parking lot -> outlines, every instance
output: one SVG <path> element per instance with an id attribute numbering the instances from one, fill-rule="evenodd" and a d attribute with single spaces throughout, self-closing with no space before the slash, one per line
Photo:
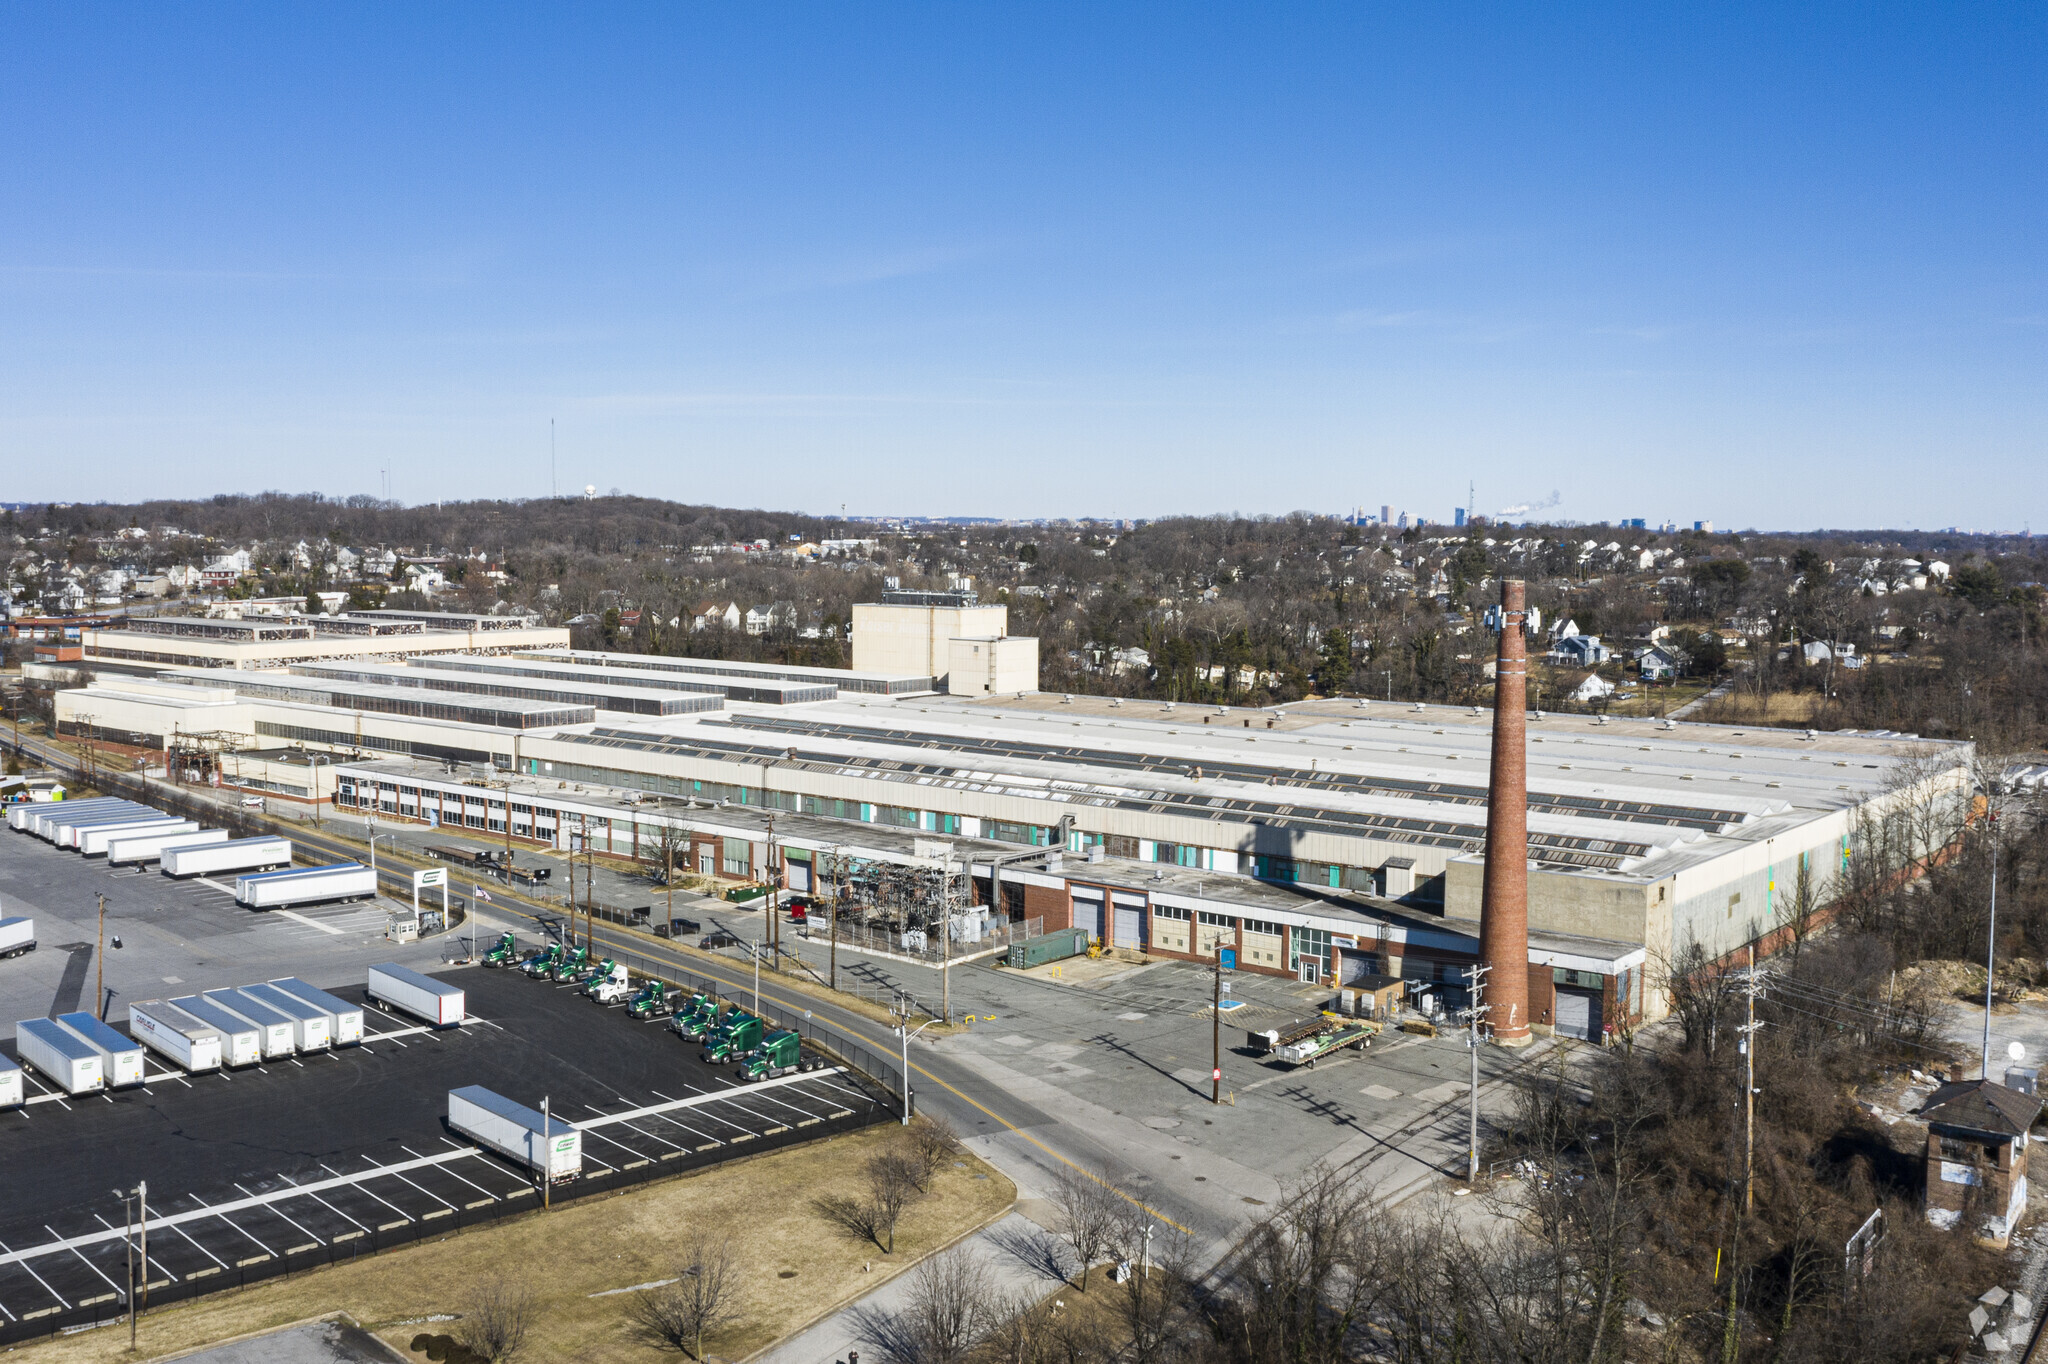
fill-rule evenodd
<path id="1" fill-rule="evenodd" d="M 29 1078 L 31 1103 L 0 1118 L 0 1166 L 10 1177 L 10 1196 L 0 1214 L 0 1339 L 40 1332 L 52 1317 L 122 1312 L 127 1241 L 117 1189 L 149 1181 L 148 1283 L 160 1301 L 361 1253 L 525 1209 L 540 1201 L 527 1173 L 445 1128 L 447 1090 L 476 1083 L 532 1106 L 549 1097 L 552 1113 L 584 1129 L 584 1176 L 553 1194 L 565 1198 L 889 1118 L 888 1102 L 843 1071 L 826 1070 L 748 1086 L 698 1059 L 698 1046 L 552 985 L 507 972 L 464 969 L 446 975 L 466 988 L 472 1020 L 458 1030 L 428 1031 L 394 1015 L 368 1012 L 365 1045 L 213 1074 L 187 1077 L 151 1054 L 147 1083 L 138 1089 L 72 1100 Z M 360 1001 L 361 985 L 336 992 Z"/>

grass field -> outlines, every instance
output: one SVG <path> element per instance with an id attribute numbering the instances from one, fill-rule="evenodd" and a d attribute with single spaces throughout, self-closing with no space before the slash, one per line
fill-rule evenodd
<path id="1" fill-rule="evenodd" d="M 843 1239 L 808 1209 L 815 1193 L 851 1190 L 867 1156 L 902 1135 L 893 1125 L 776 1153 L 405 1248 L 366 1260 L 154 1312 L 142 1319 L 139 1353 L 128 1354 L 125 1325 L 16 1348 L 24 1364 L 79 1364 L 152 1359 L 337 1311 L 347 1312 L 413 1361 L 428 1357 L 408 1348 L 416 1335 L 451 1331 L 453 1323 L 424 1321 L 435 1314 L 460 1313 L 469 1285 L 499 1274 L 530 1287 L 537 1311 L 522 1361 L 636 1361 L 677 1358 L 635 1338 L 628 1314 L 632 1296 L 611 1291 L 673 1276 L 672 1247 L 690 1231 L 707 1229 L 732 1235 L 745 1283 L 740 1320 L 706 1342 L 707 1353 L 737 1360 L 868 1291 L 918 1258 L 1001 1215 L 1015 1199 L 1012 1183 L 963 1152 L 903 1216 L 893 1257 Z"/>

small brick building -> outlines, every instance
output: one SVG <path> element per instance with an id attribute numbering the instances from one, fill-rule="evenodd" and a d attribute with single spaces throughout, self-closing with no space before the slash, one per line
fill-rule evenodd
<path id="1" fill-rule="evenodd" d="M 1954 1080 L 1937 1088 L 1919 1111 L 1928 1124 L 1926 1156 L 1925 1199 L 1928 1219 L 1945 1229 L 1967 1224 L 1980 1241 L 2003 1250 L 2026 1204 L 2029 1130 L 2043 1108 L 2039 1097 L 1986 1079 Z"/>

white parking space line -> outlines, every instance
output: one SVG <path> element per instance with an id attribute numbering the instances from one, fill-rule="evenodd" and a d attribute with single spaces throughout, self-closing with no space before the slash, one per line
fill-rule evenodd
<path id="1" fill-rule="evenodd" d="M 203 876 L 197 876 L 192 879 L 196 884 L 208 887 L 215 891 L 228 895 L 232 899 L 235 894 L 234 888 Z"/>
<path id="2" fill-rule="evenodd" d="M 496 1200 L 496 1196 L 488 1189 L 463 1176 L 456 1170 L 449 1168 L 445 1172 L 480 1192 Z M 400 1147 L 416 1157 L 420 1154 L 408 1147 Z"/>
<path id="3" fill-rule="evenodd" d="M 216 1214 L 222 1222 L 235 1230 L 261 1249 L 265 1251 L 267 1256 L 274 1258 L 277 1253 L 232 1219 L 224 1215 Z M 206 1204 L 195 1195 L 188 1195 L 203 1208 L 208 1208 Z"/>
<path id="4" fill-rule="evenodd" d="M 281 909 L 267 911 L 273 917 L 287 919 L 299 924 L 331 935 L 340 936 L 344 930 L 311 918 L 292 910 Z"/>
<path id="5" fill-rule="evenodd" d="M 147 1263 L 154 1266 L 165 1274 L 168 1280 L 175 1283 L 180 1281 L 180 1276 L 172 1272 L 153 1256 L 150 1256 Z M 113 1229 L 113 1225 L 102 1215 L 95 1213 L 95 1218 L 102 1222 L 103 1226 Z"/>
<path id="6" fill-rule="evenodd" d="M 213 1261 L 221 1269 L 229 1268 L 226 1262 L 215 1255 L 180 1226 L 173 1224 L 170 1229 L 175 1231 L 196 1249 Z M 194 1276 L 187 1274 L 188 1279 Z M 204 1271 L 210 1273 L 214 1271 Z"/>
<path id="7" fill-rule="evenodd" d="M 73 1305 L 46 1282 L 28 1263 L 6 1247 L 4 1242 L 0 1242 L 0 1252 L 5 1252 L 11 1257 L 47 1291 L 67 1310 Z"/>
<path id="8" fill-rule="evenodd" d="M 356 1182 L 351 1185 L 358 1191 L 382 1203 L 400 1216 L 406 1223 L 418 1220 L 403 1209 L 394 1204 L 360 1182 Z M 330 1173 L 334 1173 L 331 1167 L 323 1165 L 322 1168 L 328 1169 Z"/>
<path id="9" fill-rule="evenodd" d="M 309 1193 L 307 1196 L 358 1228 L 361 1231 L 366 1232 L 370 1230 L 367 1226 L 318 1195 Z M 279 1175 L 289 1183 L 297 1187 L 296 1183 L 287 1176 Z"/>
<path id="10" fill-rule="evenodd" d="M 316 1245 L 323 1246 L 327 1243 L 294 1219 L 285 1214 L 275 1203 L 266 1207 L 267 1211 L 285 1221 L 305 1235 L 313 1240 Z M 240 1184 L 236 1182 L 235 1187 L 246 1195 L 250 1192 Z"/>
<path id="11" fill-rule="evenodd" d="M 69 1252 L 106 1282 L 109 1288 L 113 1290 L 113 1296 L 120 1296 L 124 1290 L 80 1252 L 76 1247 L 72 1247 Z M 44 1228 L 53 1238 L 59 1235 L 48 1224 L 44 1224 Z"/>

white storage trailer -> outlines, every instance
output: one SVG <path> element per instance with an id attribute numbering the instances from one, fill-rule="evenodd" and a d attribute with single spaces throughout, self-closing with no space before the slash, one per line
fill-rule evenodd
<path id="1" fill-rule="evenodd" d="M 164 1001 L 148 1001 L 130 1005 L 130 1032 L 137 1039 L 193 1073 L 218 1070 L 223 1062 L 224 1040 L 219 1032 Z"/>
<path id="2" fill-rule="evenodd" d="M 78 843 L 79 852 L 86 857 L 102 856 L 107 853 L 113 840 L 153 832 L 161 834 L 196 833 L 199 827 L 196 821 L 166 816 L 142 824 L 119 828 L 93 827 L 81 831 Z"/>
<path id="3" fill-rule="evenodd" d="M 142 863 L 157 859 L 163 852 L 175 847 L 195 847 L 226 842 L 231 837 L 227 829 L 204 830 L 193 827 L 187 831 L 163 833 L 129 832 L 112 836 L 107 842 L 106 853 L 109 864 Z"/>
<path id="4" fill-rule="evenodd" d="M 222 1061 L 225 1066 L 235 1067 L 258 1064 L 263 1058 L 263 1031 L 231 1012 L 210 1003 L 202 996 L 191 995 L 171 999 L 169 1003 L 201 1023 L 218 1031 L 223 1039 Z"/>
<path id="5" fill-rule="evenodd" d="M 16 827 L 23 831 L 45 839 L 52 837 L 47 824 L 61 818 L 82 817 L 96 811 L 128 806 L 134 803 L 116 798 L 89 798 L 59 802 L 30 804 L 10 810 L 10 822 L 19 821 Z"/>
<path id="6" fill-rule="evenodd" d="M 67 1094 L 74 1096 L 103 1089 L 105 1081 L 103 1058 L 98 1050 L 51 1018 L 22 1020 L 16 1026 L 16 1049 L 23 1062 L 54 1083 Z"/>
<path id="7" fill-rule="evenodd" d="M 237 902 L 253 908 L 276 908 L 368 898 L 376 895 L 377 881 L 375 871 L 361 864 L 344 863 L 316 867 L 275 871 L 237 876 L 235 894 Z"/>
<path id="8" fill-rule="evenodd" d="M 477 1085 L 449 1091 L 449 1125 L 453 1130 L 545 1177 L 551 1184 L 579 1176 L 582 1162 L 581 1132 L 571 1124 L 551 1115 L 544 1120 L 540 1113 Z"/>
<path id="9" fill-rule="evenodd" d="M 25 1102 L 25 1084 L 22 1068 L 10 1058 L 0 1054 L 0 1110 L 23 1106 Z"/>
<path id="10" fill-rule="evenodd" d="M 267 869 L 288 866 L 293 855 L 290 840 L 278 837 L 260 836 L 198 846 L 194 845 L 165 849 L 160 857 L 162 873 L 177 878 Z"/>
<path id="11" fill-rule="evenodd" d="M 35 949 L 37 944 L 34 933 L 34 923 L 32 918 L 18 916 L 0 918 L 0 958 L 17 956 Z"/>
<path id="12" fill-rule="evenodd" d="M 207 1002 L 258 1029 L 261 1035 L 261 1050 L 266 1058 L 288 1057 L 295 1051 L 295 1026 L 292 1020 L 276 1010 L 234 988 L 207 992 L 201 996 Z"/>
<path id="13" fill-rule="evenodd" d="M 145 1083 L 144 1049 L 142 1045 L 107 1024 L 90 1013 L 80 1011 L 59 1015 L 55 1020 L 101 1054 L 103 1078 L 108 1088 L 120 1088 Z"/>
<path id="14" fill-rule="evenodd" d="M 46 841 L 60 842 L 60 828 L 138 811 L 147 808 L 126 800 L 107 799 L 77 802 L 65 802 L 40 807 L 30 816 L 29 831 Z"/>
<path id="15" fill-rule="evenodd" d="M 59 847 L 76 848 L 83 832 L 92 828 L 133 826 L 151 823 L 166 817 L 162 812 L 145 806 L 134 806 L 127 809 L 104 812 L 85 817 L 59 821 L 52 826 L 55 836 L 53 840 Z"/>
<path id="16" fill-rule="evenodd" d="M 465 993 L 463 989 L 393 962 L 369 967 L 366 988 L 367 997 L 386 1009 L 396 1008 L 438 1027 L 459 1026 L 465 1019 Z"/>
<path id="17" fill-rule="evenodd" d="M 333 1020 L 329 1012 L 270 985 L 265 984 L 242 987 L 242 992 L 273 1009 L 292 1022 L 294 1044 L 301 1053 L 324 1050 L 330 1046 L 333 1034 Z"/>
<path id="18" fill-rule="evenodd" d="M 335 1045 L 357 1045 L 364 1040 L 364 1012 L 362 1008 L 351 1004 L 298 978 L 286 977 L 269 982 L 270 986 L 329 1014 L 332 1039 Z"/>

